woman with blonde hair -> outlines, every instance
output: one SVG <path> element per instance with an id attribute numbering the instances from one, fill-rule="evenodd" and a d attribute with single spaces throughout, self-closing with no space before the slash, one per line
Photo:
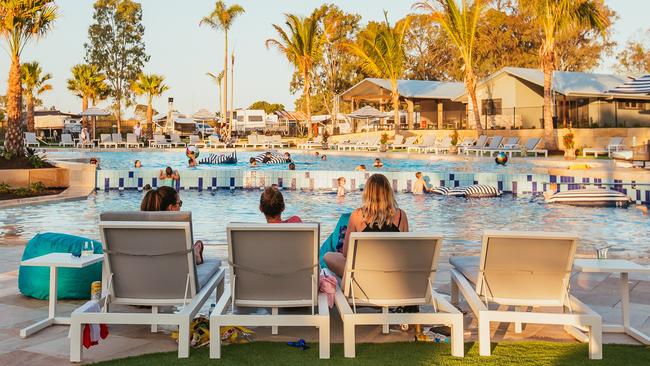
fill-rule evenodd
<path id="1" fill-rule="evenodd" d="M 340 252 L 330 252 L 325 254 L 324 259 L 329 269 L 338 275 L 342 277 L 345 265 L 350 236 L 351 232 L 406 232 L 409 230 L 407 217 L 405 212 L 398 208 L 396 200 L 391 186 L 387 178 L 381 174 L 373 174 L 368 179 L 364 187 L 362 198 L 362 205 L 351 214 L 345 234 L 344 242 Z"/>

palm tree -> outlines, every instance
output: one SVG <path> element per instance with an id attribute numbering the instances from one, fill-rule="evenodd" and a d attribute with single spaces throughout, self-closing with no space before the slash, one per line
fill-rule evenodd
<path id="1" fill-rule="evenodd" d="M 405 69 L 405 36 L 410 27 L 411 18 L 408 16 L 393 26 L 389 24 L 387 13 L 385 12 L 385 21 L 372 27 L 369 27 L 359 34 L 357 42 L 350 42 L 345 44 L 346 48 L 359 59 L 362 69 L 369 75 L 379 78 L 389 79 L 391 87 L 391 97 L 394 113 L 395 129 L 399 131 L 400 125 L 398 80 L 403 76 Z"/>
<path id="2" fill-rule="evenodd" d="M 108 96 L 109 90 L 108 86 L 105 82 L 106 76 L 99 70 L 98 66 L 89 64 L 79 64 L 72 67 L 72 78 L 67 80 L 67 88 L 82 99 L 82 111 L 88 109 L 89 99 L 94 107 L 97 101 L 104 99 Z M 84 117 L 83 122 L 84 127 L 90 130 L 90 119 Z"/>
<path id="3" fill-rule="evenodd" d="M 311 100 L 310 96 L 314 64 L 320 54 L 324 40 L 324 36 L 319 27 L 320 15 L 315 15 L 308 17 L 301 17 L 291 14 L 285 14 L 285 23 L 287 30 L 278 25 L 272 24 L 278 34 L 279 39 L 270 39 L 266 40 L 265 44 L 267 48 L 274 47 L 278 49 L 299 72 L 303 86 L 303 96 L 305 100 L 308 125 L 308 138 L 313 137 L 313 130 L 311 120 Z"/>
<path id="4" fill-rule="evenodd" d="M 7 92 L 7 108 L 8 126 L 5 138 L 5 150 L 12 155 L 23 155 L 23 141 L 21 127 L 22 94 L 20 57 L 24 48 L 30 40 L 44 36 L 51 28 L 58 16 L 57 7 L 52 0 L 0 0 L 0 36 L 5 39 L 11 60 L 11 64 L 9 72 Z"/>
<path id="5" fill-rule="evenodd" d="M 222 96 L 221 88 L 222 82 L 224 78 L 225 73 L 223 70 L 218 74 L 214 74 L 210 72 L 209 72 L 205 74 L 210 77 L 217 85 L 218 86 L 219 104 L 219 108 L 222 108 Z M 224 115 L 223 108 L 220 114 L 222 118 Z"/>
<path id="6" fill-rule="evenodd" d="M 48 81 L 52 79 L 52 75 L 48 73 L 44 74 L 41 67 L 37 61 L 21 64 L 21 74 L 23 93 L 26 99 L 25 103 L 27 108 L 27 127 L 28 131 L 33 132 L 35 131 L 34 118 L 34 110 L 37 99 L 37 97 L 43 93 L 52 89 L 52 85 L 47 83 Z"/>
<path id="7" fill-rule="evenodd" d="M 552 97 L 552 75 L 556 65 L 556 39 L 564 32 L 576 26 L 585 26 L 602 32 L 609 26 L 609 19 L 597 1 L 589 0 L 522 0 L 523 7 L 532 15 L 534 20 L 545 35 L 539 50 L 541 68 L 544 74 L 544 106 L 543 110 L 544 128 L 544 137 L 545 149 L 557 151 L 558 147 L 553 124 Z"/>
<path id="8" fill-rule="evenodd" d="M 484 5 L 481 0 L 475 0 L 471 2 L 467 0 L 462 0 L 461 7 L 459 7 L 455 0 L 437 0 L 438 4 L 437 8 L 432 2 L 426 1 L 414 4 L 412 8 L 428 11 L 433 22 L 438 23 L 455 45 L 463 61 L 464 82 L 471 101 L 471 106 L 473 113 L 476 129 L 479 134 L 483 134 L 483 128 L 481 124 L 478 104 L 476 94 L 476 76 L 473 69 L 474 53 L 474 46 L 476 38 L 478 21 Z"/>
<path id="9" fill-rule="evenodd" d="M 228 81 L 227 72 L 228 74 L 228 33 L 235 19 L 240 15 L 245 12 L 244 8 L 239 5 L 235 4 L 229 7 L 222 1 L 217 1 L 213 10 L 208 16 L 202 18 L 199 25 L 206 25 L 216 30 L 220 30 L 224 32 L 224 61 L 223 92 L 222 117 L 226 121 L 228 93 L 227 91 Z"/>
<path id="10" fill-rule="evenodd" d="M 161 95 L 170 88 L 163 83 L 165 78 L 161 75 L 151 74 L 148 75 L 142 73 L 132 85 L 133 92 L 137 95 L 147 95 L 147 110 L 146 114 L 147 122 L 147 140 L 153 137 L 153 109 L 152 104 L 153 98 Z"/>

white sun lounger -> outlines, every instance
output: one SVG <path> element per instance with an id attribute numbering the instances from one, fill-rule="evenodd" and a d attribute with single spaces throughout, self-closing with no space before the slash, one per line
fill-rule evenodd
<path id="1" fill-rule="evenodd" d="M 399 145 L 403 143 L 404 141 L 404 136 L 400 135 L 395 135 L 394 138 L 393 142 L 388 145 L 390 146 L 388 147 L 393 148 L 393 146 Z"/>
<path id="2" fill-rule="evenodd" d="M 36 137 L 36 134 L 32 132 L 25 132 L 24 139 L 24 143 L 25 147 L 39 147 L 40 145 Z"/>
<path id="3" fill-rule="evenodd" d="M 100 141 L 98 145 L 101 149 L 102 147 L 106 148 L 110 147 L 117 148 L 117 144 L 116 143 L 112 141 L 112 137 L 111 134 L 101 134 L 100 137 Z"/>
<path id="4" fill-rule="evenodd" d="M 75 143 L 72 138 L 71 134 L 67 134 L 67 133 L 61 135 L 61 140 L 59 144 L 59 146 L 65 147 L 68 146 L 74 147 L 75 145 Z"/>
<path id="5" fill-rule="evenodd" d="M 313 139 L 313 141 L 307 141 L 303 143 L 298 144 L 297 148 L 302 149 L 307 149 L 318 148 L 322 147 L 322 136 L 318 136 Z"/>
<path id="6" fill-rule="evenodd" d="M 149 140 L 149 145 L 150 147 L 159 148 L 171 148 L 172 144 L 166 140 L 165 136 L 161 134 L 154 134 L 153 136 L 153 140 Z"/>
<path id="7" fill-rule="evenodd" d="M 116 145 L 116 147 L 120 147 L 121 146 L 126 147 L 126 143 L 123 139 L 121 134 L 117 133 L 113 133 L 112 135 L 111 133 L 112 139 L 112 140 Z"/>
<path id="8" fill-rule="evenodd" d="M 382 333 L 388 334 L 390 324 L 441 324 L 451 327 L 451 354 L 462 358 L 464 352 L 463 335 L 463 315 L 433 288 L 442 241 L 441 235 L 422 233 L 360 233 L 356 232 L 351 234 L 344 275 L 342 281 L 342 288 L 337 288 L 335 302 L 343 321 L 344 331 L 344 357 L 355 357 L 355 326 L 360 325 L 382 325 Z M 408 306 L 418 306 L 429 305 L 433 307 L 433 312 L 407 313 L 389 313 L 389 307 Z M 380 308 L 380 313 L 357 312 L 357 306 Z"/>
<path id="9" fill-rule="evenodd" d="M 474 145 L 470 146 L 464 148 L 463 151 L 468 156 L 470 152 L 475 150 L 484 148 L 486 145 L 488 141 L 488 139 L 487 135 L 480 135 L 478 139 Z"/>
<path id="10" fill-rule="evenodd" d="M 409 136 L 411 137 L 406 137 L 403 143 L 399 144 L 393 144 L 392 148 L 395 149 L 407 149 L 410 147 L 414 146 L 414 145 L 418 138 L 418 136 Z"/>
<path id="11" fill-rule="evenodd" d="M 490 156 L 494 152 L 499 153 L 497 152 L 502 152 L 507 154 L 511 156 L 512 158 L 513 153 L 520 152 L 522 148 L 518 141 L 520 141 L 519 137 L 513 136 L 514 137 L 509 137 L 503 145 L 495 150 L 490 152 Z"/>
<path id="12" fill-rule="evenodd" d="M 451 142 L 452 138 L 449 136 L 445 136 L 440 142 L 435 144 L 433 147 L 424 149 L 424 152 L 432 151 L 436 154 L 439 154 L 443 152 L 449 152 L 450 149 L 452 145 Z"/>
<path id="13" fill-rule="evenodd" d="M 213 148 L 223 147 L 225 148 L 226 147 L 226 143 L 222 142 L 216 135 L 209 135 L 208 138 L 208 147 Z"/>
<path id="14" fill-rule="evenodd" d="M 205 142 L 202 141 L 199 135 L 190 135 L 189 138 L 190 138 L 189 145 L 192 145 L 198 147 L 204 147 L 206 146 Z"/>
<path id="15" fill-rule="evenodd" d="M 187 145 L 186 143 L 182 141 L 180 135 L 175 133 L 171 133 L 173 134 L 170 134 L 170 144 L 175 147 L 186 147 Z"/>
<path id="16" fill-rule="evenodd" d="M 408 146 L 407 148 L 407 152 L 411 152 L 412 150 L 418 152 L 426 152 L 428 148 L 429 149 L 433 148 L 436 144 L 436 136 L 434 135 L 424 135 L 423 140 L 420 144 L 416 144 L 412 146 Z"/>
<path id="17" fill-rule="evenodd" d="M 203 264 L 196 266 L 194 261 L 191 212 L 107 212 L 100 215 L 99 228 L 104 251 L 104 270 L 103 283 L 105 287 L 100 302 L 103 312 L 93 313 L 74 311 L 71 316 L 70 331 L 70 362 L 82 362 L 82 324 L 123 324 L 150 325 L 152 332 L 157 332 L 157 325 L 177 325 L 179 332 L 178 358 L 189 358 L 190 342 L 190 323 L 213 292 L 217 290 L 217 299 L 222 289 L 225 273 L 220 260 L 205 258 Z M 169 313 L 159 313 L 159 307 L 174 307 L 180 307 L 177 311 Z M 151 306 L 151 314 L 126 305 Z"/>
<path id="18" fill-rule="evenodd" d="M 278 334 L 278 326 L 310 326 L 317 327 L 319 331 L 319 356 L 326 359 L 330 357 L 330 325 L 328 304 L 326 295 L 318 292 L 319 282 L 318 254 L 319 240 L 319 225 L 314 223 L 290 224 L 266 224 L 232 223 L 227 226 L 230 280 L 210 317 L 210 334 L 219 335 L 221 326 L 272 326 L 272 334 Z M 233 314 L 232 307 L 263 308 L 271 308 L 271 314 L 265 315 L 254 314 L 250 315 Z M 218 335 L 210 338 L 210 358 L 221 358 L 221 340 Z M 279 309 L 305 307 L 308 314 L 279 314 Z M 317 307 L 318 312 L 313 311 Z"/>
<path id="19" fill-rule="evenodd" d="M 589 359 L 602 359 L 602 322 L 600 316 L 569 293 L 569 283 L 578 238 L 574 235 L 565 233 L 498 231 L 486 231 L 483 236 L 483 243 L 480 257 L 451 257 L 449 261 L 454 267 L 451 271 L 451 281 L 452 303 L 457 303 L 459 290 L 478 319 L 479 337 L 479 355 L 490 356 L 490 323 L 495 322 L 515 323 L 515 333 L 521 333 L 523 323 L 563 325 L 570 334 L 580 340 L 589 342 Z M 534 311 L 501 310 L 503 306 L 520 307 L 532 307 Z M 577 328 L 587 329 L 587 336 Z"/>
<path id="20" fill-rule="evenodd" d="M 545 157 L 548 157 L 548 150 L 544 149 L 539 149 L 538 146 L 541 142 L 541 138 L 529 138 L 524 145 L 518 145 L 518 149 L 514 149 L 510 151 L 510 154 L 519 154 L 522 156 L 526 156 L 530 153 L 533 153 L 536 157 L 538 153 L 539 154 L 544 154 Z"/>
<path id="21" fill-rule="evenodd" d="M 583 148 L 583 157 L 585 157 L 589 154 L 593 154 L 597 158 L 599 154 L 606 154 L 611 157 L 612 152 L 616 152 L 624 149 L 623 143 L 624 139 L 623 137 L 612 137 L 606 146 L 602 148 Z"/>
<path id="22" fill-rule="evenodd" d="M 126 138 L 126 146 L 127 148 L 131 147 L 140 148 L 144 146 L 144 143 L 143 143 L 139 141 L 138 140 L 136 135 L 132 133 L 127 133 Z"/>
<path id="23" fill-rule="evenodd" d="M 476 140 L 473 138 L 469 137 L 465 137 L 457 146 L 458 148 L 458 154 L 462 154 L 464 151 L 466 149 L 473 146 L 473 145 Z"/>

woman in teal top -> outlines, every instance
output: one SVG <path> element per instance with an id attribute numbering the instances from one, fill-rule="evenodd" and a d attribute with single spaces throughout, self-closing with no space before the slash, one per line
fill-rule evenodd
<path id="1" fill-rule="evenodd" d="M 180 179 L 180 178 L 179 174 L 177 170 L 173 170 L 171 167 L 167 166 L 165 170 L 160 170 L 159 178 L 160 182 L 157 186 L 166 186 L 174 188 L 175 186 L 175 182 Z"/>

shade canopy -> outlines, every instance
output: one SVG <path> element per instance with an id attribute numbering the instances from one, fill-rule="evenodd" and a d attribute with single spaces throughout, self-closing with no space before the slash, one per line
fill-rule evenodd
<path id="1" fill-rule="evenodd" d="M 200 109 L 192 115 L 192 118 L 196 120 L 202 120 L 200 121 L 207 120 L 213 120 L 217 117 L 212 113 L 206 109 Z"/>
<path id="2" fill-rule="evenodd" d="M 382 118 L 386 118 L 386 113 L 382 112 L 371 106 L 365 106 L 355 111 L 354 111 L 348 115 L 349 117 L 359 119 Z"/>
<path id="3" fill-rule="evenodd" d="M 636 78 L 633 78 L 618 86 L 608 91 L 609 93 L 618 94 L 650 94 L 650 75 L 647 75 Z"/>
<path id="4" fill-rule="evenodd" d="M 81 113 L 80 115 L 85 117 L 90 116 L 107 116 L 111 115 L 111 112 L 107 111 L 107 110 L 95 107 L 90 107 Z"/>

